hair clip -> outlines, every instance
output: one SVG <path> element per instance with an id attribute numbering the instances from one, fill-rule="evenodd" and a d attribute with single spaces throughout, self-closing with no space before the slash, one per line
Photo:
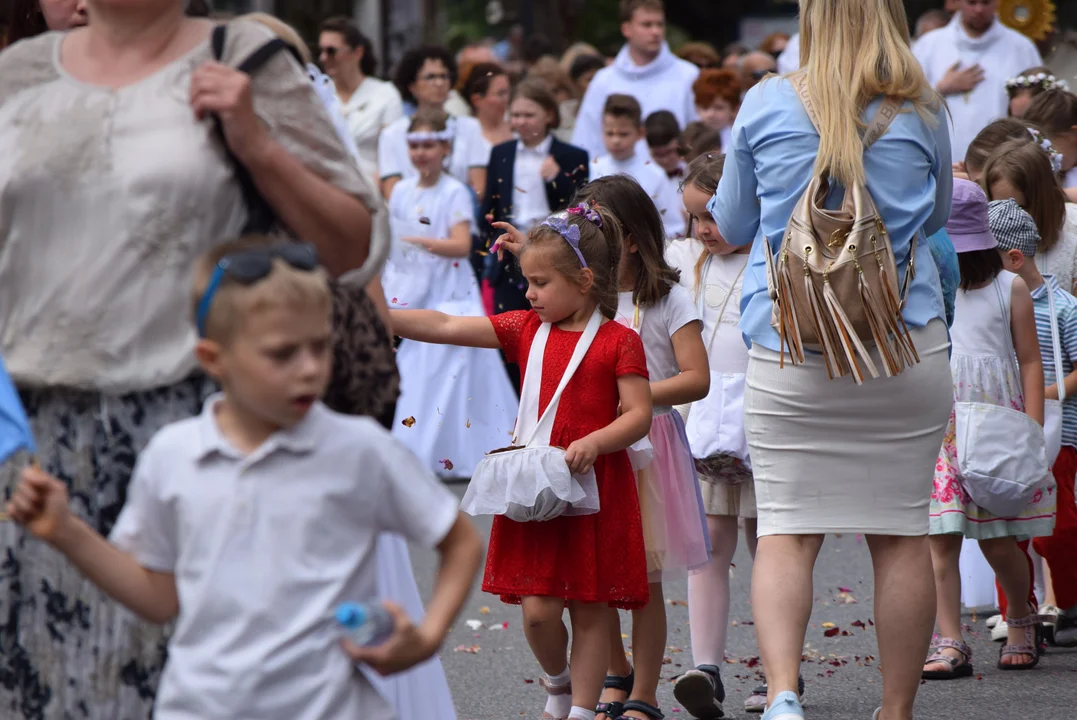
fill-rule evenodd
<path id="1" fill-rule="evenodd" d="M 582 268 L 588 268 L 587 263 L 579 247 L 580 235 L 579 227 L 568 222 L 568 213 L 572 213 L 572 209 L 565 213 L 559 213 L 551 216 L 541 225 L 549 227 L 557 232 L 571 247 L 580 261 Z"/>
<path id="2" fill-rule="evenodd" d="M 1035 143 L 1047 154 L 1053 171 L 1056 175 L 1062 173 L 1062 164 L 1063 158 L 1062 154 L 1055 149 L 1051 141 L 1034 128 L 1030 127 L 1027 129 Z"/>
<path id="3" fill-rule="evenodd" d="M 453 132 L 449 129 L 438 131 L 424 131 L 408 132 L 406 135 L 406 142 L 411 143 L 428 142 L 432 141 L 439 142 L 448 142 L 453 140 Z"/>
<path id="4" fill-rule="evenodd" d="M 582 203 L 573 207 L 567 209 L 567 213 L 569 214 L 583 217 L 601 229 L 603 225 L 601 217 L 591 204 Z"/>

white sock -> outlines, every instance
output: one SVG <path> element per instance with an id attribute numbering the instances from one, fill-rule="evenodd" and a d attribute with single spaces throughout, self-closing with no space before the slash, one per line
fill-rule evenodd
<path id="1" fill-rule="evenodd" d="M 572 707 L 571 702 L 572 698 L 570 693 L 555 695 L 548 695 L 544 711 L 551 716 L 555 718 L 562 718 L 568 716 L 569 712 Z M 567 686 L 570 682 L 571 678 L 570 668 L 567 667 L 562 673 L 553 676 L 546 674 L 546 683 L 549 687 L 554 688 Z M 593 714 L 589 720 L 593 720 Z"/>
<path id="2" fill-rule="evenodd" d="M 595 720 L 596 712 L 577 706 L 572 706 L 568 716 L 569 720 Z"/>

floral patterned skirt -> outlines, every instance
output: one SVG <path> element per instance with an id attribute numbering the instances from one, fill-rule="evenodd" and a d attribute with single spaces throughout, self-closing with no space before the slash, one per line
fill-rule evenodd
<path id="1" fill-rule="evenodd" d="M 930 505 L 930 534 L 961 534 L 970 539 L 983 540 L 1013 536 L 1023 538 L 1044 537 L 1052 535 L 1055 521 L 1056 497 L 1053 475 L 1047 486 L 1037 491 L 1021 514 L 1011 518 L 1001 518 L 978 506 L 970 497 L 962 485 L 958 467 L 955 424 L 955 415 L 951 414 L 937 462 Z"/>
<path id="2" fill-rule="evenodd" d="M 164 664 L 169 628 L 145 624 L 96 588 L 53 549 L 27 535 L 11 522 L 0 523 L 3 554 L 0 578 L 0 716 L 39 720 L 147 720 L 151 715 L 157 684 Z M 39 449 L 36 458 L 45 469 L 67 483 L 73 512 L 106 536 L 122 510 L 137 455 L 163 425 L 196 415 L 215 387 L 206 377 L 194 377 L 169 387 L 120 395 L 62 389 L 33 390 L 21 393 Z M 0 467 L 0 485 L 8 498 L 29 458 L 23 454 Z"/>

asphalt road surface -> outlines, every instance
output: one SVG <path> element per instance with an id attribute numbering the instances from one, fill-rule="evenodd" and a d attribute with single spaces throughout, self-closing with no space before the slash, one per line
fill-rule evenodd
<path id="1" fill-rule="evenodd" d="M 802 669 L 807 685 L 806 713 L 809 720 L 870 720 L 882 694 L 872 619 L 873 583 L 868 549 L 862 538 L 848 535 L 827 538 L 815 570 L 815 606 L 807 636 L 807 662 Z M 496 597 L 482 593 L 478 583 L 441 654 L 460 720 L 503 720 L 541 717 L 546 696 L 537 681 L 542 674 L 523 637 L 519 607 L 503 605 Z M 1077 720 L 1077 650 L 1050 649 L 1036 670 L 1025 672 L 1002 672 L 996 669 L 999 644 L 991 642 L 984 620 L 992 611 L 987 607 L 976 613 L 967 612 L 968 639 L 974 650 L 974 678 L 921 684 L 916 711 L 916 720 Z M 743 700 L 762 679 L 749 600 L 751 558 L 741 546 L 733 570 L 731 629 L 723 678 L 728 693 L 727 707 L 733 718 L 759 718 L 743 712 Z M 692 666 L 684 581 L 666 585 L 669 630 L 667 660 L 658 699 L 668 719 L 690 717 L 674 702 L 670 679 Z M 413 548 L 412 557 L 422 594 L 428 597 L 436 564 L 435 554 Z M 483 536 L 488 537 L 489 517 L 476 521 Z M 628 614 L 622 614 L 624 632 L 630 632 Z M 834 628 L 840 631 L 832 638 L 823 634 Z M 453 486 L 460 496 L 464 486 Z"/>

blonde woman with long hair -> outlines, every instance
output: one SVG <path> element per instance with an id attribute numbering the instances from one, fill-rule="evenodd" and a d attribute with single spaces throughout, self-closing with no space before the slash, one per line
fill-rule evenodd
<path id="1" fill-rule="evenodd" d="M 875 574 L 875 616 L 883 680 L 883 698 L 874 720 L 910 720 L 933 625 L 935 596 L 927 533 L 934 464 L 953 404 L 941 286 L 926 238 L 941 228 L 949 216 L 952 179 L 949 140 L 940 99 L 930 87 L 909 48 L 908 22 L 901 0 L 800 0 L 800 63 L 821 131 L 817 133 L 794 87 L 798 75 L 766 79 L 746 94 L 735 124 L 723 176 L 709 208 L 723 237 L 733 245 L 753 245 L 743 286 L 741 330 L 751 342 L 745 399 L 745 425 L 755 480 L 759 533 L 752 594 L 758 639 L 768 683 L 765 720 L 798 720 L 805 716 L 796 690 L 804 637 L 812 606 L 812 570 L 826 533 L 864 534 L 872 555 Z M 837 207 L 842 189 L 864 180 L 885 225 L 902 279 L 915 253 L 915 270 L 902 315 L 919 358 L 894 377 L 868 378 L 858 387 L 850 376 L 830 380 L 823 355 L 806 351 L 803 363 L 791 364 L 771 323 L 772 303 L 766 280 L 767 253 L 777 253 L 794 210 L 814 174 L 826 170 L 831 178 L 829 207 Z M 903 109 L 881 137 L 865 151 L 860 137 L 886 96 L 903 101 Z"/>

